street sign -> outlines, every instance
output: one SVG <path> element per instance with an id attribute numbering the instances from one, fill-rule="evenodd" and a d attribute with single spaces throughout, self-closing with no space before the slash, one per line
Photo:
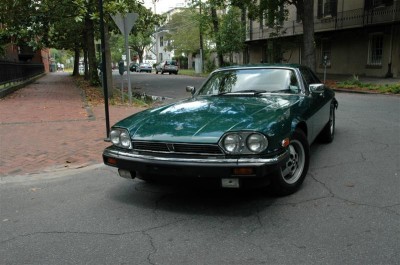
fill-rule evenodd
<path id="1" fill-rule="evenodd" d="M 131 105 L 132 101 L 132 92 L 130 80 L 130 73 L 129 69 L 130 61 L 130 51 L 128 45 L 128 37 L 131 30 L 134 24 L 138 17 L 138 13 L 129 13 L 123 14 L 119 13 L 111 17 L 117 25 L 121 32 L 124 36 L 125 40 L 126 60 L 126 64 L 128 68 L 127 75 L 128 84 L 129 102 Z"/>
<path id="2" fill-rule="evenodd" d="M 116 24 L 120 30 L 123 35 L 129 34 L 134 24 L 138 17 L 138 14 L 136 13 L 131 13 L 123 14 L 119 13 L 117 14 L 112 16 L 113 19 Z"/>

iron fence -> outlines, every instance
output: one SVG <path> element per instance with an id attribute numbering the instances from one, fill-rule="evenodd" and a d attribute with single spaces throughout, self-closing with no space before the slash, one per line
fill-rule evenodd
<path id="1" fill-rule="evenodd" d="M 38 75 L 44 73 L 44 65 L 42 64 L 21 63 L 2 61 L 0 61 L 0 85 L 4 85 L 22 82 Z"/>

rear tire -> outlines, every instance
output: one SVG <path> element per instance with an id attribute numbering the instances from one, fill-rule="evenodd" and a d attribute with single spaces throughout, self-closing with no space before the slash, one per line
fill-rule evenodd
<path id="1" fill-rule="evenodd" d="M 273 191 L 276 195 L 281 196 L 289 195 L 297 191 L 300 187 L 303 182 L 308 171 L 309 165 L 309 158 L 310 154 L 309 145 L 306 137 L 302 130 L 296 129 L 291 138 L 289 146 L 289 153 L 290 151 L 289 159 L 284 167 L 278 172 L 274 175 L 271 181 Z"/>

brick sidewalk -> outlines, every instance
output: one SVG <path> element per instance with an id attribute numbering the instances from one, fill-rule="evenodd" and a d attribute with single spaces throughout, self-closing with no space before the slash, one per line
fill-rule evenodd
<path id="1" fill-rule="evenodd" d="M 104 105 L 89 108 L 85 108 L 85 103 L 80 89 L 76 87 L 68 73 L 51 73 L 37 80 L 33 83 L 0 100 L 0 176 L 31 174 L 69 168 L 77 168 L 99 163 L 102 163 L 102 150 L 110 144 L 103 141 L 106 135 Z M 137 112 L 141 108 L 110 106 L 110 125 L 131 114 Z"/>

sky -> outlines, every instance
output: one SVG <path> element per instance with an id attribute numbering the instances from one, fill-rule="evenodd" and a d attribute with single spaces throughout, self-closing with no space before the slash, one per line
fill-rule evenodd
<path id="1" fill-rule="evenodd" d="M 191 0 L 159 0 L 155 2 L 156 8 L 156 12 L 157 14 L 161 14 L 167 12 L 167 11 L 176 7 L 183 7 L 185 4 L 185 2 L 190 4 Z M 144 0 L 144 4 L 147 8 L 151 8 L 153 11 L 154 13 L 154 7 L 153 0 Z"/>

